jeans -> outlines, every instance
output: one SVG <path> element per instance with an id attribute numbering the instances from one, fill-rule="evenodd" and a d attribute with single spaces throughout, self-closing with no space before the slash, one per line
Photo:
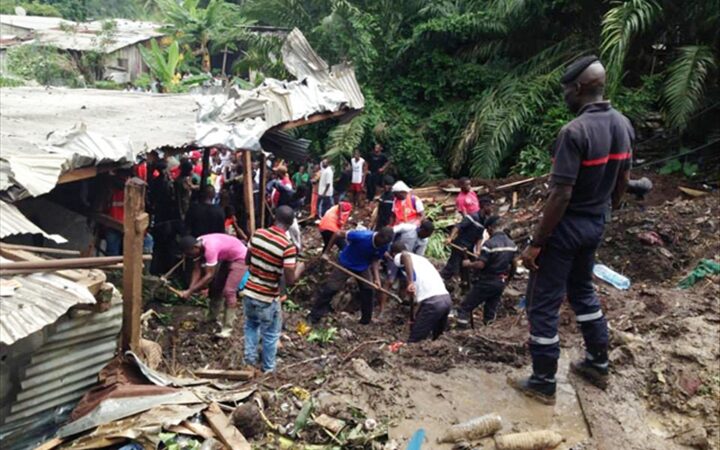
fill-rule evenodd
<path id="1" fill-rule="evenodd" d="M 327 211 L 333 206 L 333 196 L 320 196 L 318 203 L 318 214 L 321 219 Z"/>
<path id="2" fill-rule="evenodd" d="M 107 229 L 105 234 L 106 248 L 105 254 L 108 256 L 118 256 L 122 254 L 123 234 L 117 230 L 111 229 Z"/>
<path id="3" fill-rule="evenodd" d="M 271 303 L 261 301 L 245 296 L 243 301 L 244 307 L 244 359 L 246 364 L 255 366 L 258 356 L 257 350 L 260 337 L 262 336 L 262 372 L 273 372 L 275 368 L 277 348 L 282 326 L 282 318 L 280 302 L 276 299 Z"/>

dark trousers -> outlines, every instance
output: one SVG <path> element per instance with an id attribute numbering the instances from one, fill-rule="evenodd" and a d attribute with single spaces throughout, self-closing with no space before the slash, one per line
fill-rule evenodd
<path id="1" fill-rule="evenodd" d="M 325 214 L 333 205 L 333 196 L 319 196 L 318 205 L 318 215 L 321 219 Z"/>
<path id="2" fill-rule="evenodd" d="M 530 274 L 527 290 L 527 311 L 530 324 L 530 340 L 529 347 L 533 360 L 533 372 L 538 375 L 554 375 L 557 370 L 557 362 L 560 352 L 558 328 L 560 306 L 566 295 L 575 314 L 584 339 L 588 358 L 599 363 L 607 363 L 608 332 L 607 323 L 592 284 L 592 274 L 595 253 L 601 241 L 605 222 L 603 217 L 597 217 L 566 215 L 553 232 L 538 258 L 539 270 Z"/>
<path id="3" fill-rule="evenodd" d="M 324 244 L 323 248 L 323 252 L 325 252 L 330 241 L 335 232 L 332 231 L 324 230 L 320 232 Z M 346 241 L 343 237 L 335 240 L 335 244 L 341 251 L 346 245 Z"/>
<path id="4" fill-rule="evenodd" d="M 448 316 L 452 305 L 450 295 L 444 295 L 431 297 L 421 302 L 418 310 L 415 316 L 408 341 L 410 343 L 421 341 L 430 337 L 434 340 L 438 338 L 446 328 Z"/>
<path id="5" fill-rule="evenodd" d="M 344 288 L 349 275 L 335 268 L 328 276 L 315 296 L 314 303 L 310 315 L 310 321 L 315 322 L 320 320 L 328 313 L 332 310 L 331 302 L 335 294 Z M 374 303 L 374 291 L 365 283 L 358 281 L 359 290 L 356 298 L 360 300 L 361 317 L 360 324 L 369 324 L 372 318 L 373 307 Z M 358 275 L 366 279 L 371 280 L 369 269 L 362 272 L 354 272 Z"/>
<path id="6" fill-rule="evenodd" d="M 441 276 L 445 279 L 449 279 L 457 275 L 461 274 L 462 270 L 462 261 L 467 258 L 467 255 L 459 250 L 451 247 L 451 254 L 445 266 L 441 271 Z M 464 248 L 471 252 L 473 251 L 473 245 L 465 245 L 455 242 L 454 244 Z"/>
<path id="7" fill-rule="evenodd" d="M 381 184 L 383 178 L 383 174 L 374 172 L 369 172 L 366 178 L 366 188 L 367 198 L 370 202 L 374 199 L 377 191 L 377 187 Z"/>
<path id="8" fill-rule="evenodd" d="M 486 325 L 495 319 L 502 294 L 506 285 L 500 278 L 496 279 L 481 279 L 476 281 L 465 297 L 459 308 L 459 318 L 468 320 L 474 309 L 482 304 L 483 306 L 483 321 Z"/>

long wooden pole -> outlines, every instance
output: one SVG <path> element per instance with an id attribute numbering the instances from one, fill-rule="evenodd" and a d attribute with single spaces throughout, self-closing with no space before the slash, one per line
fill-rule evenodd
<path id="1" fill-rule="evenodd" d="M 372 288 L 377 291 L 385 294 L 396 300 L 403 305 L 404 302 L 400 297 L 394 293 L 385 289 L 369 280 L 349 270 L 337 263 L 329 259 L 323 259 L 327 262 L 333 267 L 363 283 L 364 283 Z"/>
<path id="2" fill-rule="evenodd" d="M 131 178 L 125 185 L 124 210 L 123 270 L 123 319 L 121 339 L 121 350 L 124 352 L 128 350 L 138 351 L 141 331 L 142 295 L 142 272 L 143 268 L 142 257 L 144 233 L 149 223 L 149 217 L 145 210 L 145 197 L 146 185 L 140 178 Z"/>
<path id="3" fill-rule="evenodd" d="M 0 271 L 14 271 L 23 270 L 48 271 L 72 269 L 83 269 L 98 268 L 112 265 L 124 262 L 124 256 L 111 256 L 109 257 L 93 257 L 54 259 L 31 261 L 19 261 L 4 263 L 0 263 Z M 142 258 L 150 259 L 152 255 L 146 255 Z"/>
<path id="4" fill-rule="evenodd" d="M 243 184 L 247 218 L 247 223 L 248 235 L 251 237 L 255 230 L 255 210 L 253 190 L 253 180 L 251 152 L 247 150 L 243 150 L 244 183 Z M 262 196 L 264 190 L 264 186 L 260 186 L 260 191 Z"/>
<path id="5" fill-rule="evenodd" d="M 261 157 L 260 174 L 260 205 L 259 205 L 261 209 L 260 214 L 260 223 L 258 226 L 261 228 L 266 226 L 266 196 L 264 190 L 267 183 L 267 178 L 268 174 L 266 157 L 263 153 Z"/>
<path id="6" fill-rule="evenodd" d="M 80 256 L 81 252 L 76 250 L 64 249 L 60 249 L 48 247 L 41 247 L 22 245 L 14 244 L 0 243 L 0 250 L 4 249 L 15 250 L 24 250 L 36 253 L 54 254 L 70 256 Z"/>

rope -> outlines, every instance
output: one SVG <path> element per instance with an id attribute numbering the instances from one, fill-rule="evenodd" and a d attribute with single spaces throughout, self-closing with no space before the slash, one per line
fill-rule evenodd
<path id="1" fill-rule="evenodd" d="M 720 143 L 720 139 L 716 139 L 707 143 L 689 150 L 673 155 L 653 161 L 647 162 L 638 165 L 634 168 L 644 167 L 642 166 L 652 165 L 674 159 L 694 153 L 710 146 L 716 143 Z"/>

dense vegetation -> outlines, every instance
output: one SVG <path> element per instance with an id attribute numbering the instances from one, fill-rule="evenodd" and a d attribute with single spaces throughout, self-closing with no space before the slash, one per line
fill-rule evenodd
<path id="1" fill-rule="evenodd" d="M 262 25 L 301 29 L 315 48 L 330 63 L 352 60 L 367 101 L 365 113 L 344 124 L 324 123 L 298 131 L 314 141 L 315 151 L 337 159 L 359 146 L 367 150 L 375 140 L 383 143 L 405 175 L 413 184 L 448 175 L 494 176 L 514 172 L 532 175 L 545 173 L 549 166 L 548 149 L 559 127 L 570 118 L 560 98 L 558 79 L 563 67 L 577 56 L 594 53 L 602 56 L 610 76 L 608 95 L 617 107 L 632 119 L 643 135 L 651 128 L 661 136 L 665 155 L 720 139 L 720 88 L 718 84 L 720 37 L 720 0 L 630 0 L 619 2 L 584 0 L 289 0 L 200 1 L 150 0 L 143 4 L 127 2 L 123 11 L 114 11 L 101 0 L 36 0 L 34 4 L 50 4 L 71 19 L 96 15 L 140 15 L 164 22 L 180 46 L 180 70 L 195 72 L 219 71 L 211 57 L 225 49 L 242 50 L 226 69 L 245 79 L 252 69 L 257 84 L 264 76 L 287 77 L 278 61 L 280 39 L 247 33 L 247 25 Z M 79 17 L 70 6 L 77 4 L 87 7 Z"/>

